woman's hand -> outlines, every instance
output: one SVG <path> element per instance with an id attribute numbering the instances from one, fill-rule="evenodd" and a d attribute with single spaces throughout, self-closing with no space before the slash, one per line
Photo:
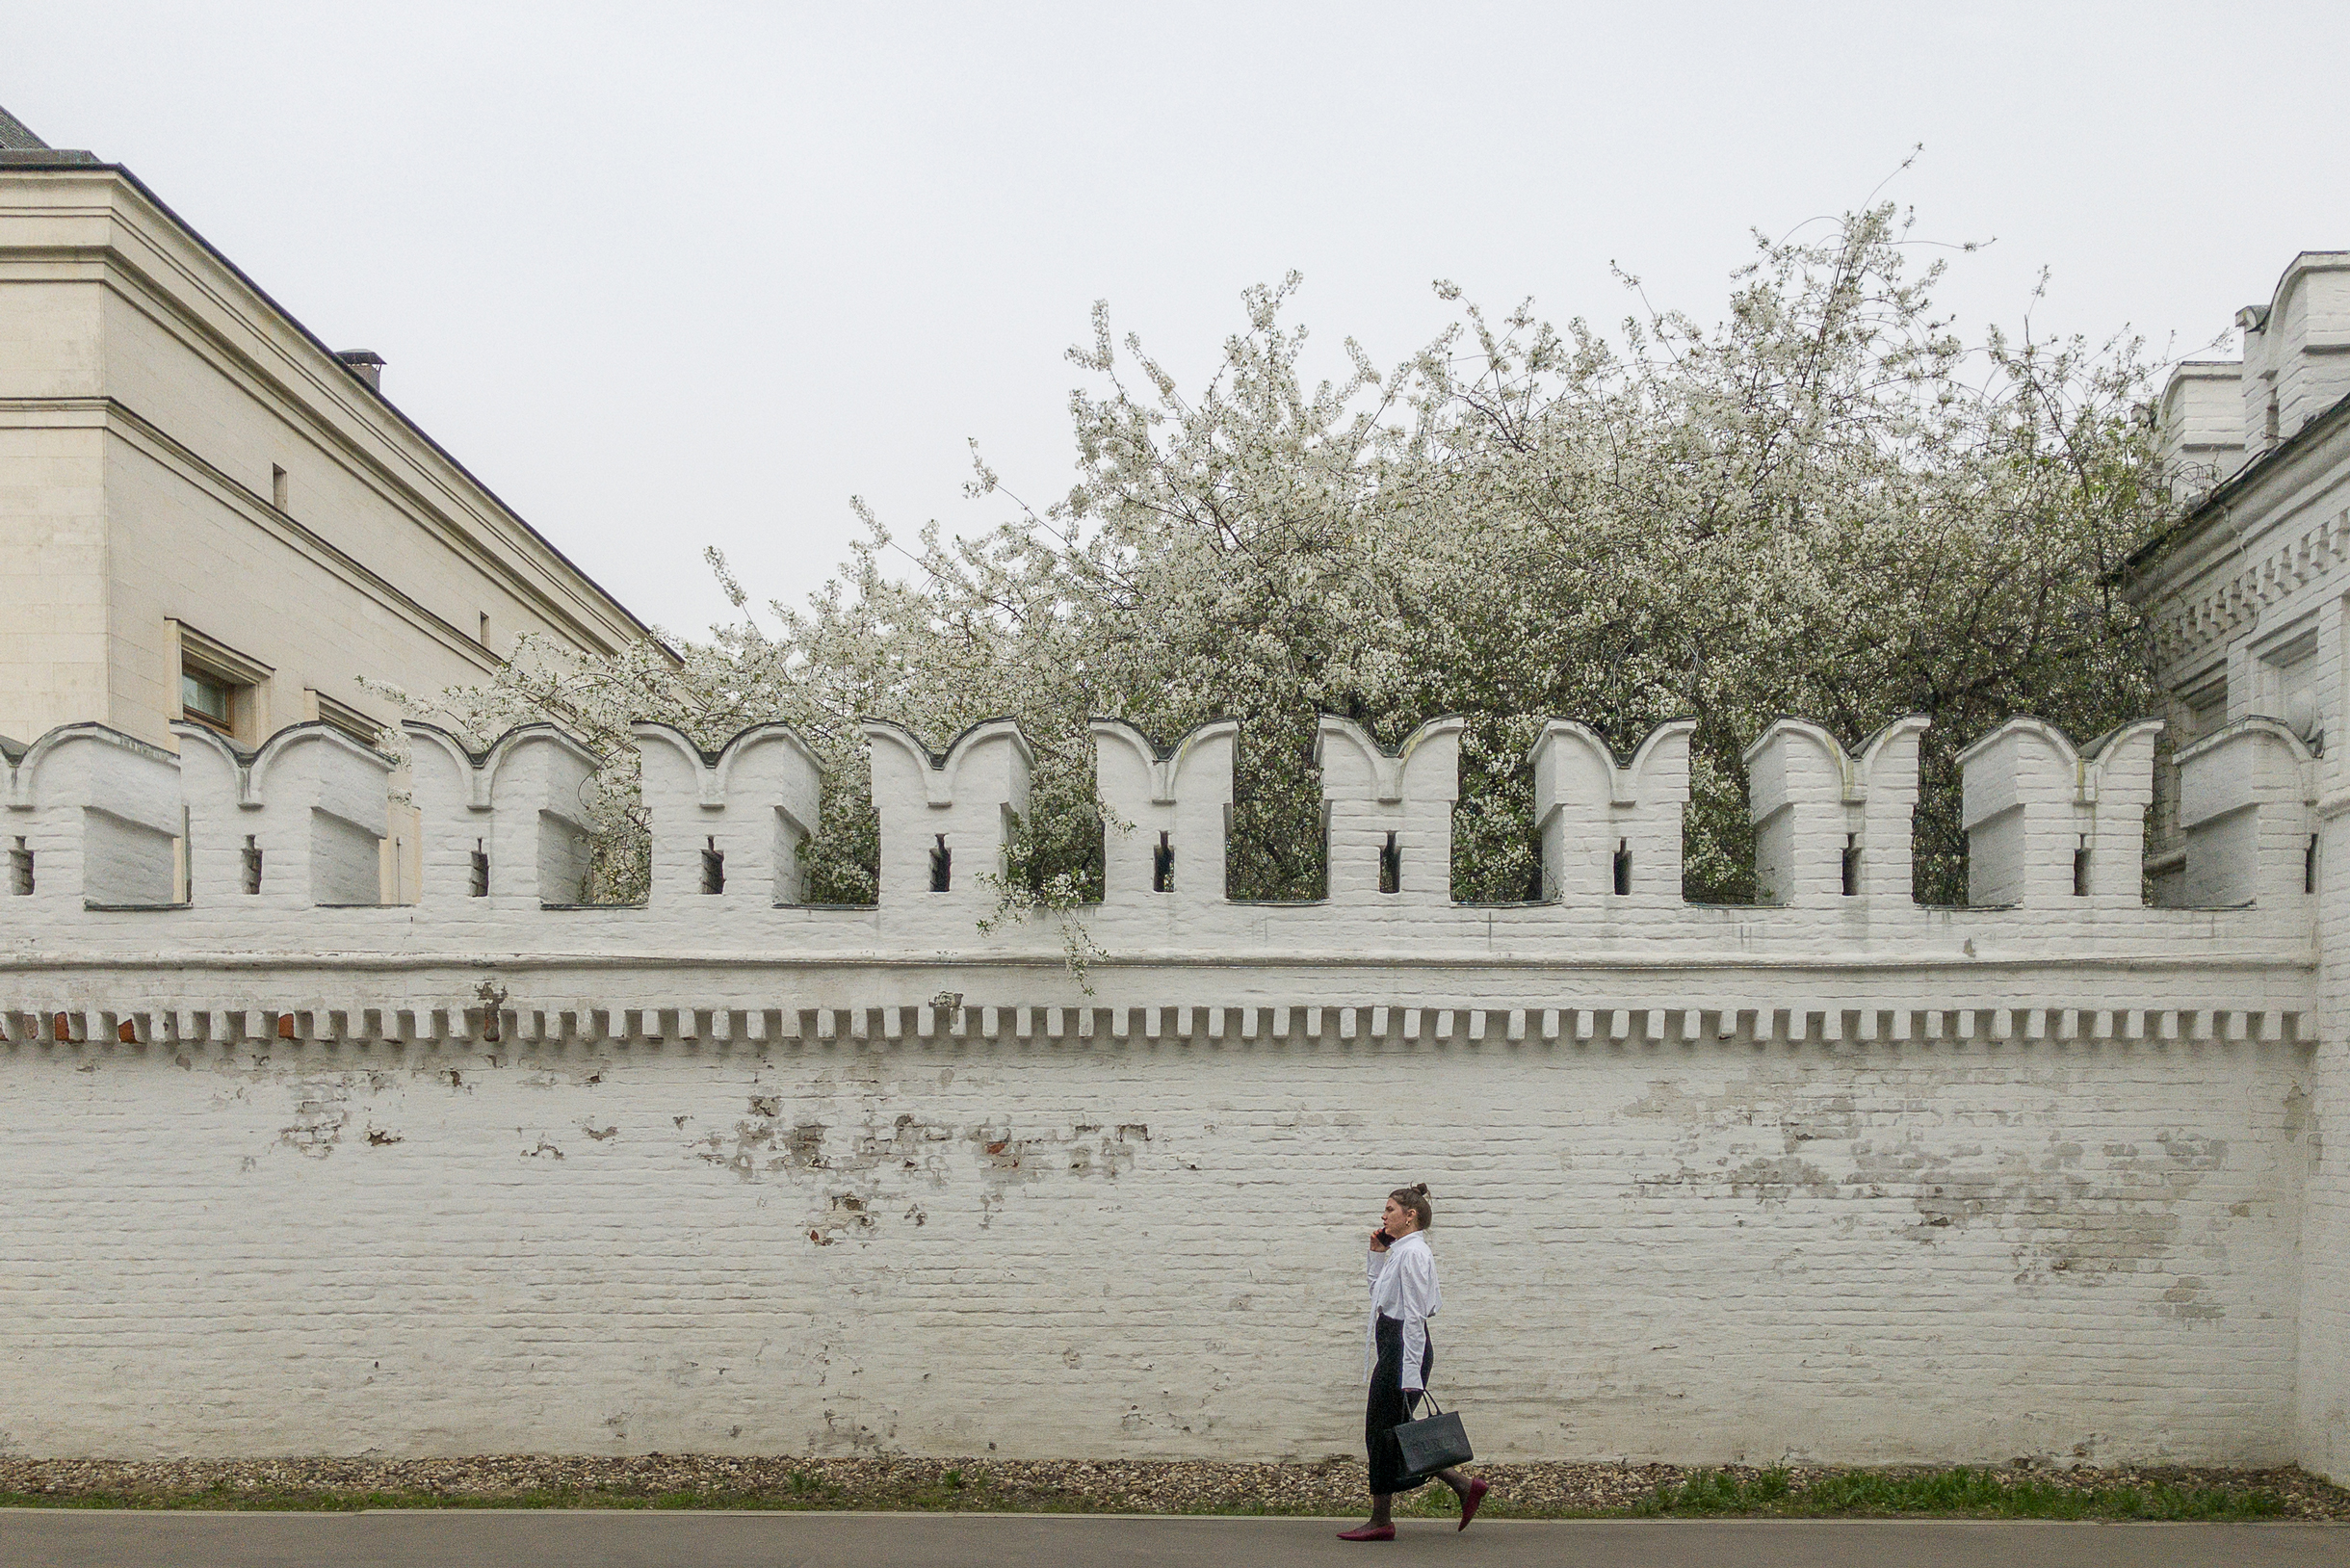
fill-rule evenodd
<path id="1" fill-rule="evenodd" d="M 1383 1252 L 1389 1249 L 1390 1239 L 1384 1228 L 1380 1227 L 1373 1230 L 1370 1236 L 1370 1247 L 1372 1252 Z"/>

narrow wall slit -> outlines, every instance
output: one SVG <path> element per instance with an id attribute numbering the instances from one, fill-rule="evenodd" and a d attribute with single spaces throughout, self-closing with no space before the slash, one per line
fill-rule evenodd
<path id="1" fill-rule="evenodd" d="M 2311 834 L 2305 849 L 2304 865 L 2304 894 L 2313 894 L 2317 892 L 2319 839 L 2317 835 Z"/>
<path id="2" fill-rule="evenodd" d="M 1159 836 L 1159 842 L 1154 850 L 1152 886 L 1154 893 L 1165 894 L 1173 891 L 1174 856 L 1169 831 L 1162 830 Z"/>
<path id="3" fill-rule="evenodd" d="M 26 836 L 15 836 L 9 857 L 10 890 L 13 896 L 30 896 L 35 890 L 34 852 L 29 849 Z"/>
<path id="4" fill-rule="evenodd" d="M 470 855 L 469 877 L 469 895 L 473 897 L 487 897 L 489 889 L 489 859 L 483 840 L 478 839 Z"/>
<path id="5" fill-rule="evenodd" d="M 2090 892 L 2091 851 L 2084 843 L 2075 850 L 2073 860 L 2073 893 L 2075 897 L 2088 897 Z"/>
<path id="6" fill-rule="evenodd" d="M 1379 854 L 1378 887 L 1381 894 L 1397 894 L 1400 888 L 1400 855 L 1397 832 L 1389 831 Z"/>
<path id="7" fill-rule="evenodd" d="M 1613 857 L 1612 875 L 1612 889 L 1615 896 L 1627 896 L 1631 893 L 1632 874 L 1632 855 L 1627 839 L 1620 839 Z"/>
<path id="8" fill-rule="evenodd" d="M 1845 897 L 1855 897 L 1858 891 L 1861 852 L 1857 843 L 1857 834 L 1848 833 L 1846 842 L 1841 854 L 1841 895 Z"/>
<path id="9" fill-rule="evenodd" d="M 248 895 L 257 895 L 261 891 L 263 872 L 263 853 L 254 835 L 247 835 L 242 853 L 242 869 L 243 892 Z"/>
<path id="10" fill-rule="evenodd" d="M 935 844 L 929 852 L 930 866 L 930 879 L 929 890 L 934 893 L 944 893 L 951 890 L 952 864 L 952 852 L 943 834 L 935 835 Z"/>
<path id="11" fill-rule="evenodd" d="M 705 846 L 701 852 L 701 892 L 705 895 L 721 895 L 724 888 L 724 853 L 715 846 L 715 836 L 707 836 Z"/>

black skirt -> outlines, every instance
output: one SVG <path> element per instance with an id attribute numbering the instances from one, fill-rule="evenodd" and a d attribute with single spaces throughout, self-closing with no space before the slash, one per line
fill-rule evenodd
<path id="1" fill-rule="evenodd" d="M 1404 1474 L 1404 1461 L 1392 1428 L 1408 1420 L 1420 1398 L 1420 1391 L 1405 1392 L 1401 1385 L 1404 1324 L 1382 1314 L 1376 1320 L 1376 1361 L 1367 1398 L 1366 1432 L 1370 1493 L 1387 1494 L 1412 1490 L 1425 1483 L 1428 1476 Z M 1421 1381 L 1423 1387 L 1434 1360 L 1431 1338 L 1424 1343 L 1421 1360 Z"/>

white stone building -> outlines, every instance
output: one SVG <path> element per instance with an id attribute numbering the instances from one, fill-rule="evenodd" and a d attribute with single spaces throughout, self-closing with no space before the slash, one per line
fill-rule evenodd
<path id="1" fill-rule="evenodd" d="M 0 735 L 31 738 L 65 721 L 95 720 L 154 745 L 173 746 L 170 723 L 185 717 L 249 747 L 288 723 L 323 719 L 363 739 L 396 717 L 388 703 L 360 690 L 360 676 L 424 693 L 483 680 L 524 631 L 586 651 L 608 651 L 644 634 L 644 627 L 384 397 L 376 354 L 329 350 L 123 168 L 85 152 L 51 149 L 0 110 Z M 413 895 L 413 855 L 387 851 L 387 894 Z"/>
<path id="2" fill-rule="evenodd" d="M 2149 605 L 2180 770 L 2171 823 L 2181 847 L 2153 863 L 2157 901 L 2178 904 L 2273 903 L 2300 886 L 2313 902 L 2318 1016 L 2306 1099 L 2294 1103 L 2313 1136 L 2299 1210 L 2301 1409 L 2296 1441 L 2303 1463 L 2338 1477 L 2350 1472 L 2350 1138 L 2342 1129 L 2350 1089 L 2350 729 L 2344 722 L 2350 673 L 2350 251 L 2310 251 L 2293 258 L 2267 302 L 2240 309 L 2241 360 L 2183 364 L 2166 386 L 2158 408 L 2160 438 L 2189 510 L 2176 528 L 2142 550 L 2134 562 L 2136 590 Z M 2255 858 L 2267 870 L 2244 875 Z"/>
<path id="3" fill-rule="evenodd" d="M 2276 718 L 2320 747 L 2330 721 L 2338 733 L 2343 686 L 2338 596 L 2310 591 L 2329 576 L 2335 536 L 2324 531 L 2350 506 L 2350 252 L 2304 252 L 2285 270 L 2270 301 L 2236 313 L 2244 349 L 2241 361 L 2194 361 L 2179 367 L 2163 391 L 2158 409 L 2161 442 L 2189 512 L 2176 530 L 2140 552 L 2140 592 L 2160 604 L 2161 678 L 2180 705 L 2172 718 L 2173 743 L 2180 746 L 2254 714 Z"/>

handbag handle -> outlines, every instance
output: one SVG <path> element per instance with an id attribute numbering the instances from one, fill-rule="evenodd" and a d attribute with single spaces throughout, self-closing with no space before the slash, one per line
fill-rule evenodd
<path id="1" fill-rule="evenodd" d="M 1437 1415 L 1445 1414 L 1435 1399 L 1432 1390 L 1423 1388 L 1421 1392 L 1429 1411 Z"/>

